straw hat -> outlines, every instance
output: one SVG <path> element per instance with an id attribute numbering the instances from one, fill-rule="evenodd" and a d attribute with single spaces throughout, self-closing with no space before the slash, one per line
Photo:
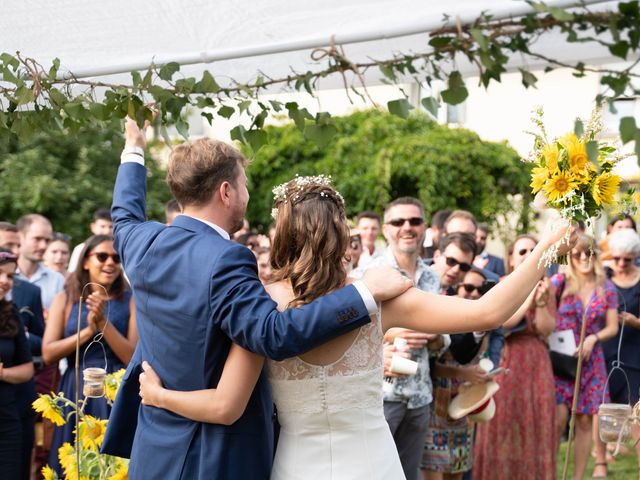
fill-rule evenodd
<path id="1" fill-rule="evenodd" d="M 473 416 L 473 421 L 487 421 L 491 419 L 495 413 L 495 403 L 492 397 L 499 389 L 499 385 L 493 381 L 489 381 L 484 383 L 472 385 L 462 390 L 451 402 L 448 408 L 448 414 L 453 419 L 460 419 L 466 415 Z"/>

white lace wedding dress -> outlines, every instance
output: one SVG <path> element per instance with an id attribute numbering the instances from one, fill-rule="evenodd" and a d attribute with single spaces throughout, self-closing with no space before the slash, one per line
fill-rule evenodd
<path id="1" fill-rule="evenodd" d="M 337 361 L 325 366 L 312 365 L 297 357 L 280 362 L 269 361 L 269 375 L 281 429 L 271 476 L 272 480 L 316 479 L 327 480 L 357 480 L 388 480 L 405 479 L 395 444 L 384 416 L 382 396 L 383 363 L 382 350 L 382 329 L 379 321 L 374 319 L 370 324 L 361 328 L 352 344 Z"/>

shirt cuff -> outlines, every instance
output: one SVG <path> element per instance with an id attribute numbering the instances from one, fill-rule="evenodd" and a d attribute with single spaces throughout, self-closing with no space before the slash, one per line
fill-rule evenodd
<path id="1" fill-rule="evenodd" d="M 474 339 L 476 343 L 480 343 L 484 337 L 485 336 L 485 332 L 473 332 Z"/>
<path id="2" fill-rule="evenodd" d="M 133 146 L 129 146 L 124 148 L 121 155 L 121 163 L 125 163 L 134 162 L 144 166 L 144 150 L 140 147 Z"/>
<path id="3" fill-rule="evenodd" d="M 362 299 L 369 314 L 370 315 L 375 315 L 379 312 L 378 306 L 373 296 L 370 292 L 362 280 L 356 280 L 352 285 L 356 288 Z"/>

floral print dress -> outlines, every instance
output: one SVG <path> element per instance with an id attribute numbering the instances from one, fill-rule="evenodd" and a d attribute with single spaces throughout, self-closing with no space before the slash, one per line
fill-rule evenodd
<path id="1" fill-rule="evenodd" d="M 598 341 L 594 347 L 590 358 L 582 363 L 582 368 L 578 398 L 577 413 L 589 415 L 596 414 L 600 404 L 609 402 L 609 393 L 605 389 L 607 373 L 602 345 Z M 587 323 L 585 337 L 598 332 L 605 326 L 607 311 L 618 308 L 618 297 L 614 284 L 606 279 L 604 286 L 595 289 L 587 306 L 585 318 Z M 574 335 L 577 346 L 579 343 L 581 326 L 585 310 L 580 295 L 570 294 L 561 299 L 557 309 L 556 331 L 572 330 Z M 574 381 L 555 376 L 556 404 L 566 404 L 570 410 L 573 401 Z M 552 277 L 552 282 L 557 291 L 564 289 L 565 278 L 560 274 Z"/>

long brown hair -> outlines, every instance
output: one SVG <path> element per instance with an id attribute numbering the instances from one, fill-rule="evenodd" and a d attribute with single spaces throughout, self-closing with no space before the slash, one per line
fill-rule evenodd
<path id="1" fill-rule="evenodd" d="M 306 183 L 299 178 L 292 180 L 285 185 L 283 194 L 276 199 L 273 210 L 277 212 L 275 236 L 271 252 L 272 280 L 289 280 L 295 296 L 288 306 L 295 307 L 309 302 L 343 286 L 346 278 L 346 271 L 342 260 L 346 253 L 349 242 L 349 231 L 342 197 L 326 181 L 315 181 L 313 176 Z"/>
<path id="2" fill-rule="evenodd" d="M 73 304 L 79 300 L 82 290 L 86 284 L 91 282 L 88 270 L 84 268 L 85 261 L 97 246 L 104 242 L 113 241 L 112 237 L 108 235 L 95 235 L 90 237 L 86 240 L 75 270 L 67 278 L 65 285 L 68 301 Z M 128 285 L 124 277 L 122 267 L 117 277 L 107 290 L 109 297 L 114 298 L 121 298 Z"/>

